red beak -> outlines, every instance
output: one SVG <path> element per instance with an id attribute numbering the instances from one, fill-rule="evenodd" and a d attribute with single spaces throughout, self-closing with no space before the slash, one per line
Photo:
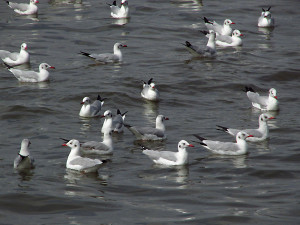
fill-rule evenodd
<path id="1" fill-rule="evenodd" d="M 63 146 L 67 146 L 67 144 L 65 143 L 63 144 L 61 145 Z"/>
<path id="2" fill-rule="evenodd" d="M 240 36 L 245 36 L 242 34 L 240 34 Z"/>
<path id="3" fill-rule="evenodd" d="M 233 21 L 231 24 L 235 24 Z"/>
<path id="4" fill-rule="evenodd" d="M 122 45 L 122 47 L 127 47 L 127 45 Z"/>
<path id="5" fill-rule="evenodd" d="M 275 119 L 275 117 L 271 117 L 268 119 Z"/>
<path id="6" fill-rule="evenodd" d="M 39 3 L 39 1 L 35 1 L 35 3 Z"/>
<path id="7" fill-rule="evenodd" d="M 51 66 L 48 68 L 55 69 L 55 67 Z"/>
<path id="8" fill-rule="evenodd" d="M 248 137 L 247 135 L 247 139 L 249 137 L 253 137 L 253 135 L 249 135 Z"/>
<path id="9" fill-rule="evenodd" d="M 79 104 L 84 104 L 84 102 L 82 102 Z"/>
<path id="10" fill-rule="evenodd" d="M 102 118 L 106 116 L 102 115 L 100 117 Z"/>
<path id="11" fill-rule="evenodd" d="M 191 144 L 187 145 L 190 147 L 194 147 L 195 146 Z"/>
<path id="12" fill-rule="evenodd" d="M 277 96 L 274 96 L 275 99 L 278 99 Z"/>
<path id="13" fill-rule="evenodd" d="M 165 120 L 169 120 L 170 119 L 166 117 Z"/>

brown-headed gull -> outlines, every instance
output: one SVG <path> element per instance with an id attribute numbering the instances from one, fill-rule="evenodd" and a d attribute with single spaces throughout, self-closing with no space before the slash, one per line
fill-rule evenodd
<path id="1" fill-rule="evenodd" d="M 238 30 L 234 30 L 231 36 L 225 35 L 217 35 L 216 38 L 216 45 L 224 47 L 232 47 L 241 46 L 243 43 L 242 39 L 240 38 L 244 35 Z M 200 31 L 204 34 L 208 37 L 209 37 L 209 32 L 207 31 Z"/>
<path id="2" fill-rule="evenodd" d="M 159 99 L 159 93 L 154 82 L 153 83 L 153 78 L 152 78 L 148 80 L 148 82 L 143 81 L 143 89 L 141 93 L 141 96 L 145 99 L 152 101 L 158 101 Z"/>
<path id="3" fill-rule="evenodd" d="M 186 41 L 185 44 L 183 44 L 192 55 L 196 57 L 215 57 L 216 55 L 216 48 L 215 44 L 216 34 L 215 32 L 211 30 L 209 34 L 209 38 L 206 47 L 204 48 L 193 46 L 190 42 Z"/>
<path id="4" fill-rule="evenodd" d="M 82 105 L 81 109 L 79 113 L 79 116 L 84 117 L 93 117 L 100 116 L 100 112 L 106 98 L 101 98 L 99 94 L 97 98 L 93 103 L 91 103 L 91 99 L 88 97 L 84 97 L 81 103 Z"/>
<path id="5" fill-rule="evenodd" d="M 21 143 L 21 148 L 19 152 L 17 157 L 15 158 L 14 163 L 14 168 L 17 169 L 29 169 L 34 167 L 34 160 L 32 156 L 30 155 L 29 151 L 29 147 L 31 143 L 28 139 L 23 139 Z"/>
<path id="6" fill-rule="evenodd" d="M 221 25 L 214 21 L 209 21 L 205 16 L 203 19 L 208 30 L 212 30 L 216 32 L 218 36 L 219 35 L 224 35 L 231 36 L 232 32 L 232 29 L 230 25 L 235 24 L 229 19 L 225 19 L 223 25 Z"/>
<path id="7" fill-rule="evenodd" d="M 15 3 L 8 1 L 6 1 L 9 7 L 13 9 L 16 13 L 23 15 L 28 15 L 37 14 L 38 12 L 38 8 L 36 4 L 40 2 L 37 0 L 30 0 L 30 2 L 29 4 L 23 3 Z"/>
<path id="8" fill-rule="evenodd" d="M 251 102 L 253 107 L 257 108 L 264 111 L 275 111 L 279 110 L 279 104 L 277 96 L 277 92 L 275 88 L 271 88 L 269 91 L 269 95 L 267 96 L 261 96 L 250 87 L 248 87 L 246 86 L 244 91 L 245 91 L 248 97 Z"/>
<path id="9" fill-rule="evenodd" d="M 99 54 L 93 53 L 89 53 L 81 51 L 80 54 L 84 55 L 85 56 L 89 57 L 97 61 L 105 63 L 115 62 L 119 62 L 123 60 L 122 51 L 121 53 L 121 48 L 126 47 L 128 46 L 120 43 L 115 43 L 113 49 L 113 53 L 105 53 Z"/>
<path id="10" fill-rule="evenodd" d="M 9 71 L 13 73 L 16 78 L 21 82 L 34 82 L 32 83 L 39 82 L 43 82 L 48 80 L 50 75 L 48 71 L 48 69 L 55 69 L 55 67 L 48 65 L 50 64 L 45 63 L 41 63 L 39 67 L 39 72 L 23 70 L 19 69 L 15 69 L 10 66 L 6 64 L 5 64 L 8 68 Z"/>
<path id="11" fill-rule="evenodd" d="M 97 172 L 100 166 L 103 162 L 98 159 L 92 159 L 84 157 L 81 156 L 80 151 L 80 144 L 78 140 L 73 139 L 66 143 L 61 146 L 67 146 L 71 148 L 71 150 L 66 163 L 66 168 L 78 171 L 87 173 L 90 172 Z"/>
<path id="12" fill-rule="evenodd" d="M 272 18 L 270 10 L 272 8 L 270 7 L 266 10 L 262 8 L 262 12 L 260 17 L 258 19 L 258 27 L 263 27 L 265 28 L 270 27 L 274 27 L 274 18 Z"/>
<path id="13" fill-rule="evenodd" d="M 29 63 L 30 61 L 30 56 L 28 52 L 27 51 L 27 44 L 25 43 L 24 42 L 21 46 L 20 52 L 11 52 L 4 50 L 0 50 L 0 57 L 3 61 L 5 63 L 10 66 L 17 66 L 22 64 Z"/>
<path id="14" fill-rule="evenodd" d="M 218 141 L 208 140 L 198 135 L 193 135 L 196 137 L 201 141 L 199 143 L 211 151 L 216 154 L 227 155 L 242 155 L 247 153 L 247 144 L 246 139 L 250 137 L 252 137 L 252 135 L 248 135 L 248 134 L 242 131 L 241 131 L 237 133 L 236 138 L 236 143 L 230 142 L 222 142 Z"/>
<path id="15" fill-rule="evenodd" d="M 158 115 L 156 119 L 156 126 L 155 128 L 151 127 L 139 127 L 128 125 L 129 124 L 124 124 L 124 126 L 130 130 L 136 137 L 137 140 L 161 140 L 166 139 L 165 128 L 164 121 L 170 119 L 162 115 Z"/>
<path id="16" fill-rule="evenodd" d="M 178 152 L 164 151 L 149 150 L 143 146 L 142 145 L 143 153 L 146 155 L 155 163 L 158 164 L 170 166 L 175 166 L 184 165 L 188 163 L 188 153 L 186 150 L 187 147 L 194 147 L 194 145 L 190 144 L 186 141 L 185 140 L 181 140 L 178 144 Z"/>
<path id="17" fill-rule="evenodd" d="M 129 16 L 129 12 L 128 1 L 124 0 L 121 1 L 121 5 L 122 6 L 118 7 L 115 0 L 112 4 L 106 3 L 110 6 L 111 12 L 111 17 L 119 19 L 124 18 L 128 18 Z"/>
<path id="18" fill-rule="evenodd" d="M 123 132 L 124 121 L 125 119 L 125 115 L 127 112 L 127 111 L 124 113 L 121 113 L 119 109 L 117 109 L 117 115 L 113 117 L 112 113 L 110 110 L 106 110 L 102 116 L 100 117 L 105 118 L 101 130 L 102 133 L 110 132 L 111 131 L 119 133 Z"/>
<path id="19" fill-rule="evenodd" d="M 257 142 L 267 140 L 265 139 L 269 138 L 269 130 L 267 122 L 268 120 L 275 119 L 274 117 L 271 117 L 266 114 L 261 114 L 259 117 L 259 127 L 256 129 L 238 129 L 228 128 L 223 126 L 217 125 L 220 129 L 217 129 L 223 131 L 233 136 L 236 136 L 238 132 L 242 131 L 253 136 L 247 138 L 246 141 L 253 142 Z"/>
<path id="20" fill-rule="evenodd" d="M 89 141 L 82 143 L 81 148 L 84 153 L 100 154 L 101 155 L 112 154 L 113 152 L 113 145 L 112 136 L 112 132 L 105 132 L 103 137 L 103 141 L 102 142 L 94 141 Z"/>

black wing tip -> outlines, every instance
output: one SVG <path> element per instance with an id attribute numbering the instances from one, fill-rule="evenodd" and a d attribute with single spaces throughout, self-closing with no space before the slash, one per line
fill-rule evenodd
<path id="1" fill-rule="evenodd" d="M 10 2 L 8 1 L 4 1 L 9 5 Z"/>
<path id="2" fill-rule="evenodd" d="M 196 134 L 193 134 L 193 136 L 194 136 L 200 140 L 202 143 L 204 139 L 205 141 L 206 139 Z"/>
<path id="3" fill-rule="evenodd" d="M 185 41 L 185 46 L 187 47 L 191 47 L 192 46 L 190 42 L 189 41 Z"/>
<path id="4" fill-rule="evenodd" d="M 81 50 L 79 54 L 89 57 L 90 57 L 90 53 L 84 52 L 82 51 Z"/>
<path id="5" fill-rule="evenodd" d="M 149 86 L 152 82 L 153 78 L 150 78 L 147 83 L 148 83 Z"/>
<path id="6" fill-rule="evenodd" d="M 7 67 L 5 68 L 10 69 L 14 67 L 7 64 L 8 63 L 3 62 L 3 64 Z"/>
<path id="7" fill-rule="evenodd" d="M 265 11 L 270 11 L 271 7 L 270 5 L 270 7 Z"/>
<path id="8" fill-rule="evenodd" d="M 227 132 L 228 130 L 228 128 L 223 126 L 217 125 L 215 125 L 221 129 L 216 128 L 218 129 L 217 130 L 223 131 Z"/>
<path id="9" fill-rule="evenodd" d="M 101 102 L 107 99 L 108 98 L 101 98 L 100 94 L 98 94 L 97 99 L 97 100 Z"/>
<path id="10" fill-rule="evenodd" d="M 120 110 L 118 108 L 117 110 L 117 114 L 118 114 L 122 115 Z"/>
<path id="11" fill-rule="evenodd" d="M 199 31 L 205 35 L 209 34 L 209 31 L 203 30 L 201 30 Z"/>
<path id="12" fill-rule="evenodd" d="M 127 111 L 123 113 L 120 115 L 123 116 L 129 111 Z"/>
<path id="13" fill-rule="evenodd" d="M 139 146 L 140 146 L 142 150 L 147 150 L 149 149 L 144 146 L 145 145 L 139 144 Z"/>
<path id="14" fill-rule="evenodd" d="M 124 123 L 122 124 L 127 128 L 133 127 L 131 125 Z"/>
<path id="15" fill-rule="evenodd" d="M 249 86 L 245 86 L 245 89 L 242 91 L 246 92 L 250 91 L 251 92 L 256 92 L 253 88 Z"/>
<path id="16" fill-rule="evenodd" d="M 70 141 L 69 139 L 62 138 L 58 138 L 62 140 L 66 143 Z"/>

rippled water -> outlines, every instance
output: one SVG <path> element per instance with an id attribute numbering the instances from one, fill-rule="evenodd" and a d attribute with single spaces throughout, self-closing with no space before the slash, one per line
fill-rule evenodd
<path id="1" fill-rule="evenodd" d="M 27 43 L 31 54 L 31 68 L 35 70 L 42 61 L 56 67 L 51 73 L 50 82 L 41 84 L 21 84 L 4 67 L 0 66 L 1 122 L 1 175 L 0 218 L 1 224 L 230 224 L 296 224 L 300 222 L 299 193 L 299 97 L 300 73 L 299 66 L 300 54 L 298 1 L 272 1 L 272 10 L 276 25 L 275 30 L 259 30 L 256 25 L 261 9 L 270 6 L 264 1 L 150 1 L 129 0 L 131 19 L 122 21 L 109 18 L 109 9 L 105 1 L 64 1 L 54 0 L 49 2 L 43 1 L 39 4 L 40 13 L 37 19 L 15 15 L 4 2 L 0 3 L 1 49 L 17 50 L 23 41 Z M 250 144 L 248 156 L 228 157 L 213 155 L 200 146 L 189 150 L 189 165 L 184 167 L 166 168 L 154 165 L 140 150 L 131 133 L 125 130 L 124 134 L 114 136 L 115 153 L 100 169 L 98 174 L 78 174 L 64 169 L 69 150 L 62 147 L 60 137 L 84 140 L 99 140 L 102 122 L 100 118 L 84 120 L 78 117 L 81 99 L 86 95 L 94 99 L 98 93 L 108 98 L 103 109 L 129 111 L 126 118 L 127 123 L 137 125 L 153 125 L 156 114 L 163 114 L 171 118 L 166 123 L 168 140 L 158 143 L 145 143 L 149 148 L 175 150 L 180 139 L 194 140 L 192 134 L 197 133 L 209 138 L 229 141 L 233 138 L 215 129 L 216 124 L 235 127 L 256 127 L 260 112 L 252 109 L 242 89 L 249 84 L 262 93 L 273 87 L 277 88 L 281 111 L 273 115 L 278 119 L 270 123 L 270 140 L 259 144 Z M 221 23 L 225 18 L 231 18 L 244 35 L 244 45 L 240 48 L 218 48 L 217 59 L 193 59 L 181 44 L 186 40 L 199 45 L 205 45 L 207 40 L 198 30 L 205 28 L 201 19 L 204 15 Z M 102 65 L 78 54 L 81 50 L 92 52 L 111 52 L 113 44 L 118 41 L 127 44 L 128 48 L 123 50 L 124 63 Z M 25 136 L 32 141 L 31 152 L 36 161 L 36 169 L 20 172 L 13 170 L 12 165 L 21 141 Z M 155 104 L 143 101 L 140 96 L 141 79 L 145 80 L 154 77 L 163 100 Z"/>

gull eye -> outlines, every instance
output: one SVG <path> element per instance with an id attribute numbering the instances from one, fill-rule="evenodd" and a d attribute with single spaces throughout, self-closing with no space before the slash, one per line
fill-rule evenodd
<path id="1" fill-rule="evenodd" d="M 178 146 L 181 148 L 181 145 Z"/>

